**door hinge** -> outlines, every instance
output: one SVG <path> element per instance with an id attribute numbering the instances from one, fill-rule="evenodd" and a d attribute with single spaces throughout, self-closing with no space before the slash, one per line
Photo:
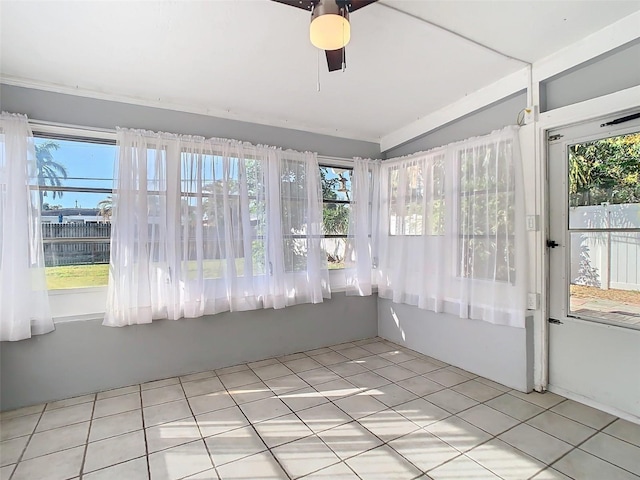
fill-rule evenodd
<path id="1" fill-rule="evenodd" d="M 554 134 L 556 135 L 552 135 L 548 136 L 548 141 L 551 142 L 559 140 L 559 139 L 564 137 L 564 135 L 558 134 Z"/>
<path id="2" fill-rule="evenodd" d="M 559 320 L 551 318 L 549 318 L 548 321 L 549 323 L 558 325 L 562 325 L 564 323 Z"/>

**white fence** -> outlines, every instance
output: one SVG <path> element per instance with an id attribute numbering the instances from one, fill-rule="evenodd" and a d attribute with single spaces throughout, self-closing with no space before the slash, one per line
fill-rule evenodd
<path id="1" fill-rule="evenodd" d="M 571 284 L 595 286 L 604 289 L 640 290 L 640 232 L 612 232 L 571 232 Z M 599 205 L 598 206 L 576 207 L 570 209 L 569 220 L 571 229 L 610 228 L 640 228 L 640 204 Z"/>

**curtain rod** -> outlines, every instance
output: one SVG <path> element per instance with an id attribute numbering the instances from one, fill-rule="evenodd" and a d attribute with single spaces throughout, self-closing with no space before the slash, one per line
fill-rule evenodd
<path id="1" fill-rule="evenodd" d="M 90 127 L 79 125 L 33 119 L 29 119 L 28 122 L 36 131 L 44 133 L 53 132 L 53 130 L 62 129 L 80 132 L 84 132 L 96 134 L 103 134 L 103 138 L 115 138 L 116 133 L 116 129 L 111 129 L 95 127 Z M 318 154 L 318 159 L 328 161 L 337 165 L 342 163 L 342 166 L 353 166 L 353 158 L 333 156 Z"/>

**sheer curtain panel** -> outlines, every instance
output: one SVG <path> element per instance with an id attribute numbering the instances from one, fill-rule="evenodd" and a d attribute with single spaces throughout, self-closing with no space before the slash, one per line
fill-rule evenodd
<path id="1" fill-rule="evenodd" d="M 379 208 L 379 188 L 380 160 L 355 158 L 351 183 L 353 199 L 350 212 L 348 234 L 345 263 L 346 287 L 346 295 L 364 296 L 372 294 L 374 282 L 374 273 L 377 266 L 377 248 Z"/>
<path id="2" fill-rule="evenodd" d="M 221 139 L 208 139 L 135 130 L 117 129 L 119 160 L 116 168 L 110 274 L 105 325 L 118 326 L 145 323 L 162 318 L 190 318 L 227 311 L 238 311 L 262 308 L 280 308 L 301 303 L 318 303 L 330 295 L 326 261 L 320 248 L 321 238 L 322 208 L 317 160 L 315 154 L 297 152 Z"/>
<path id="3" fill-rule="evenodd" d="M 33 335 L 48 333 L 54 329 L 49 307 L 49 302 L 45 276 L 39 205 L 37 165 L 32 133 L 25 116 L 3 112 L 0 116 L 0 333 L 0 341 L 15 341 L 29 338 Z"/>
<path id="4" fill-rule="evenodd" d="M 434 311 L 516 327 L 524 327 L 527 284 L 526 266 L 527 262 L 523 180 L 517 127 L 509 127 L 486 136 L 474 138 L 412 156 L 384 161 L 380 168 L 380 188 L 379 263 L 376 273 L 379 295 L 399 303 L 406 303 Z"/>

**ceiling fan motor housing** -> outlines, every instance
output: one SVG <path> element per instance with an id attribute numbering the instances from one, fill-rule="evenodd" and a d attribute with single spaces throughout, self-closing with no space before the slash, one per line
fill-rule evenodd
<path id="1" fill-rule="evenodd" d="M 311 17 L 311 25 L 310 34 L 311 42 L 319 48 L 326 50 L 336 50 L 341 48 L 348 44 L 350 39 L 350 33 L 349 14 L 347 2 L 338 2 L 335 0 L 319 0 L 314 6 Z M 329 39 L 336 39 L 339 43 L 333 43 Z M 342 17 L 337 20 L 336 17 Z"/>

